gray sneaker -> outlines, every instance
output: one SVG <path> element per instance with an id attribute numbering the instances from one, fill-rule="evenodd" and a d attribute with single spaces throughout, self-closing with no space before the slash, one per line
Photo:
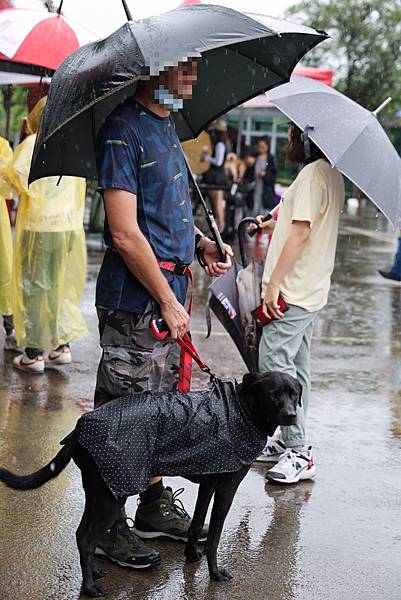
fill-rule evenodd
<path id="1" fill-rule="evenodd" d="M 123 567 L 130 567 L 136 569 L 142 569 L 159 566 L 160 562 L 160 553 L 145 545 L 133 532 L 127 523 L 132 520 L 128 518 L 119 518 L 110 530 L 106 531 L 99 542 L 94 554 L 100 556 L 104 556 Z"/>
<path id="2" fill-rule="evenodd" d="M 135 517 L 134 532 L 140 537 L 146 539 L 151 539 L 159 537 L 166 537 L 178 541 L 188 542 L 188 532 L 191 522 L 191 518 L 185 509 L 181 500 L 176 498 L 184 491 L 184 487 L 173 492 L 170 487 L 166 487 L 163 492 L 162 496 L 156 501 L 145 505 L 139 504 Z M 205 525 L 199 538 L 201 542 L 206 541 L 208 533 L 208 527 Z"/>

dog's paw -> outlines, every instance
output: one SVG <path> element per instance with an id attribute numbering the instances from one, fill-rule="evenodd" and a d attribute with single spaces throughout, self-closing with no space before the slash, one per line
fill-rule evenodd
<path id="1" fill-rule="evenodd" d="M 93 579 L 96 580 L 104 577 L 105 576 L 105 572 L 102 570 L 98 568 L 93 568 L 92 573 Z"/>
<path id="2" fill-rule="evenodd" d="M 210 572 L 210 578 L 211 580 L 220 582 L 227 581 L 233 579 L 233 577 L 226 569 L 222 568 L 212 572 Z"/>
<path id="3" fill-rule="evenodd" d="M 92 598 L 105 597 L 107 594 L 107 592 L 99 586 L 95 585 L 94 585 L 89 588 L 85 588 L 85 596 Z"/>
<path id="4" fill-rule="evenodd" d="M 204 553 L 202 547 L 197 544 L 192 544 L 188 545 L 187 543 L 184 553 L 186 560 L 186 562 L 191 563 L 195 563 L 200 561 Z"/>

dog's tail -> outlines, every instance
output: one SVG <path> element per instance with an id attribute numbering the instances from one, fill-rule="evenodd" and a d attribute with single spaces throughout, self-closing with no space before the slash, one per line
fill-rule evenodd
<path id="1" fill-rule="evenodd" d="M 69 438 L 58 454 L 45 466 L 41 469 L 29 475 L 17 475 L 5 469 L 0 467 L 0 480 L 9 487 L 16 490 L 26 490 L 38 488 L 43 485 L 51 479 L 57 477 L 70 461 L 78 444 L 73 435 Z"/>

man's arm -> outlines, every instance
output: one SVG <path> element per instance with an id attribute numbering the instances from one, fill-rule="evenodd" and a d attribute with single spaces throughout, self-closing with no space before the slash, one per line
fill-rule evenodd
<path id="1" fill-rule="evenodd" d="M 114 245 L 130 270 L 160 306 L 162 316 L 171 331 L 171 337 L 183 336 L 189 328 L 189 316 L 185 309 L 178 301 L 161 271 L 151 246 L 139 228 L 137 221 L 137 196 L 124 190 L 112 189 L 104 190 L 104 198 L 108 222 Z"/>
<path id="2" fill-rule="evenodd" d="M 266 316 L 270 315 L 276 318 L 282 318 L 283 314 L 280 310 L 277 302 L 281 284 L 286 275 L 291 272 L 302 253 L 310 235 L 310 223 L 307 221 L 293 221 L 290 230 L 288 237 L 284 245 L 279 258 L 272 273 L 268 284 L 266 288 L 263 306 L 263 311 Z"/>

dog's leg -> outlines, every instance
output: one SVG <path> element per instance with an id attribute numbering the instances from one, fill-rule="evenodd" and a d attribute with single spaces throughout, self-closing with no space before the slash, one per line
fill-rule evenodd
<path id="1" fill-rule="evenodd" d="M 195 509 L 190 527 L 188 533 L 188 540 L 184 552 L 187 562 L 193 563 L 199 561 L 203 554 L 202 549 L 198 544 L 198 540 L 203 528 L 207 512 L 215 487 L 216 481 L 216 477 L 211 477 L 199 484 L 198 494 Z"/>
<path id="2" fill-rule="evenodd" d="M 95 569 L 93 563 L 94 553 L 98 542 L 104 532 L 111 527 L 118 517 L 119 506 L 118 501 L 101 503 L 101 497 L 99 501 L 91 502 L 87 502 L 84 513 L 76 534 L 82 572 L 84 590 L 86 595 L 92 598 L 105 596 L 106 594 L 102 588 L 94 583 L 94 579 L 101 577 L 101 572 Z"/>
<path id="3" fill-rule="evenodd" d="M 226 516 L 232 504 L 233 499 L 240 483 L 245 476 L 249 469 L 249 465 L 238 471 L 233 473 L 226 474 L 220 477 L 218 485 L 216 487 L 207 543 L 207 556 L 210 579 L 221 582 L 233 579 L 229 572 L 224 569 L 220 569 L 217 564 L 217 551 Z"/>
<path id="4" fill-rule="evenodd" d="M 74 459 L 81 470 L 82 480 L 86 500 L 84 513 L 76 534 L 82 572 L 84 593 L 91 598 L 106 596 L 106 594 L 101 587 L 95 584 L 93 580 L 102 575 L 94 567 L 93 562 L 95 549 L 103 533 L 112 526 L 118 517 L 120 507 L 125 499 L 116 500 L 108 489 L 100 475 L 89 453 L 81 447 Z"/>

